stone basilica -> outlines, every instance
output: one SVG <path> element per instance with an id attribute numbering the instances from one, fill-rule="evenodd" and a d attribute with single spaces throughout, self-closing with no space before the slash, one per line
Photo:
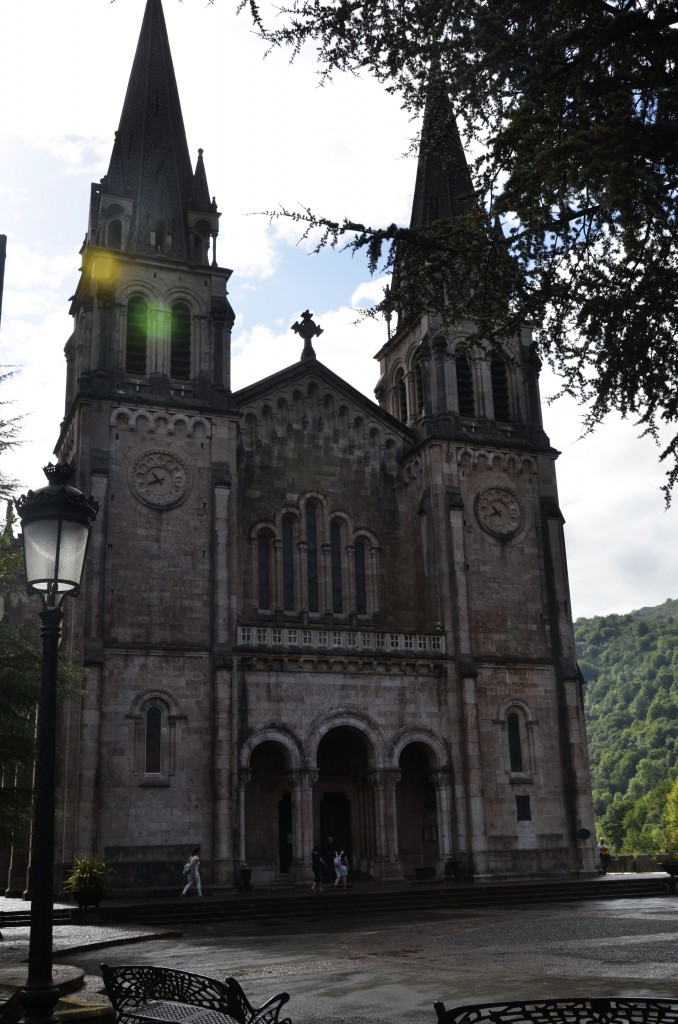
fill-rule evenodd
<path id="1" fill-rule="evenodd" d="M 317 360 L 312 343 L 318 328 L 308 310 L 298 315 L 300 361 L 239 391 L 231 389 L 230 341 L 234 315 L 226 294 L 230 271 L 215 260 L 220 213 L 209 192 L 201 150 L 191 162 L 160 0 L 149 0 L 107 174 L 92 186 L 80 281 L 72 301 L 65 415 L 55 453 L 76 466 L 75 485 L 102 502 L 89 551 L 83 597 L 68 608 L 69 643 L 90 671 L 86 695 L 62 709 L 57 863 L 94 851 L 112 862 L 120 889 L 178 884 L 188 848 L 200 844 L 205 885 L 229 887 L 245 859 L 258 886 L 310 878 L 310 847 L 332 835 L 347 850 L 354 879 L 480 878 L 581 873 L 593 870 L 593 821 L 581 686 L 576 660 L 553 450 L 542 426 L 537 379 L 521 367 L 530 342 L 527 330 L 510 342 L 515 359 L 481 361 L 455 349 L 466 333 L 441 329 L 429 317 L 402 318 L 381 351 L 376 405 Z M 453 210 L 455 178 L 421 152 L 412 223 Z"/>

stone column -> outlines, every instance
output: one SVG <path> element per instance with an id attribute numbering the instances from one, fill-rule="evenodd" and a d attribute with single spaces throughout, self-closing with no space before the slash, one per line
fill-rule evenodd
<path id="1" fill-rule="evenodd" d="M 367 779 L 374 796 L 374 811 L 376 822 L 376 875 L 382 879 L 402 876 L 402 870 L 398 860 L 397 827 L 397 819 L 395 797 L 395 786 L 400 779 L 400 771 L 392 769 L 379 769 L 368 773 Z"/>
<path id="2" fill-rule="evenodd" d="M 239 859 L 246 862 L 246 787 L 251 778 L 251 773 L 249 769 L 241 769 L 239 775 Z"/>
<path id="3" fill-rule="evenodd" d="M 313 786 L 319 777 L 317 771 L 306 769 L 297 769 L 286 773 L 292 787 L 293 833 L 293 857 L 290 874 L 294 881 L 311 881 L 312 877 L 310 855 L 314 843 L 313 830 Z"/>
<path id="4" fill-rule="evenodd" d="M 452 827 L 452 774 L 449 766 L 433 770 L 428 776 L 436 787 L 436 805 L 438 840 L 438 861 L 436 869 L 437 876 L 444 877 L 446 862 L 453 858 Z"/>

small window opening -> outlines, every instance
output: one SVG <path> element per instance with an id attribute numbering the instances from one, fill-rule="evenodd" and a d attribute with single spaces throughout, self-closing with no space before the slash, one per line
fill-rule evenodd
<path id="1" fill-rule="evenodd" d="M 146 710 L 145 762 L 145 774 L 161 774 L 161 746 L 162 724 L 162 711 L 160 707 L 153 705 Z"/>
<path id="2" fill-rule="evenodd" d="M 457 386 L 457 394 L 459 414 L 463 417 L 475 417 L 475 404 L 472 371 L 468 358 L 465 354 L 460 354 L 455 359 Z"/>
<path id="3" fill-rule="evenodd" d="M 517 821 L 527 821 L 531 820 L 530 795 L 516 795 L 516 805 Z"/>
<path id="4" fill-rule="evenodd" d="M 520 725 L 520 720 L 517 713 L 511 712 L 507 717 L 507 726 L 509 747 L 510 767 L 511 771 L 518 773 L 523 772 L 523 764 Z"/>
<path id="5" fill-rule="evenodd" d="M 507 369 L 505 361 L 497 358 L 491 361 L 491 379 L 494 410 L 494 419 L 500 421 L 510 421 L 510 406 Z"/>
<path id="6" fill-rule="evenodd" d="M 146 376 L 146 358 L 148 323 L 148 307 L 145 299 L 136 295 L 128 302 L 127 319 L 126 348 L 126 359 L 125 368 L 127 373 L 136 376 Z"/>
<path id="7" fill-rule="evenodd" d="M 171 316 L 170 369 L 170 376 L 175 379 L 186 380 L 190 379 L 191 361 L 191 318 L 188 304 L 181 302 L 176 302 L 172 307 Z"/>

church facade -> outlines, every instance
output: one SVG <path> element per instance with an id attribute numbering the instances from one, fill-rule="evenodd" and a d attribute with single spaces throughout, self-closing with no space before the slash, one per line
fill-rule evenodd
<path id="1" fill-rule="evenodd" d="M 355 878 L 500 877 L 581 873 L 593 870 L 593 820 L 581 686 L 576 660 L 555 468 L 556 455 L 541 424 L 537 378 L 523 369 L 530 342 L 526 332 L 509 342 L 514 360 L 470 360 L 463 347 L 469 324 L 452 331 L 423 316 L 403 319 L 381 352 L 376 404 L 318 360 L 313 343 L 321 328 L 308 310 L 298 313 L 300 361 L 250 386 L 234 391 L 230 374 L 230 339 L 235 317 L 226 293 L 231 272 L 216 263 L 219 211 L 208 190 L 202 152 L 190 161 L 161 2 L 149 0 L 107 175 L 91 191 L 80 281 L 72 301 L 65 417 L 55 453 L 76 466 L 75 484 L 103 504 L 93 531 L 82 598 L 69 609 L 70 644 L 90 671 L 85 697 L 64 707 L 60 728 L 58 862 L 67 867 L 76 855 L 95 852 L 113 863 L 118 888 L 176 883 L 188 848 L 201 845 L 204 884 L 229 887 L 246 860 L 256 886 L 310 878 L 310 848 L 331 836 L 346 850 Z M 444 201 L 449 184 L 421 155 L 414 207 Z"/>

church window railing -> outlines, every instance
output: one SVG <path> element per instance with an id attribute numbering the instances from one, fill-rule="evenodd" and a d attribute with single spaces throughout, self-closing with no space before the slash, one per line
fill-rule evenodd
<path id="1" fill-rule="evenodd" d="M 414 634 L 410 633 L 357 631 L 349 629 L 331 629 L 313 628 L 301 629 L 272 626 L 253 627 L 249 626 L 238 626 L 238 643 L 244 647 L 251 646 L 278 648 L 283 647 L 299 647 L 332 649 L 337 648 L 349 649 L 357 654 L 362 651 L 369 652 L 376 649 L 385 652 L 391 652 L 396 656 L 417 658 L 422 655 L 441 654 L 445 651 L 443 635 Z"/>

